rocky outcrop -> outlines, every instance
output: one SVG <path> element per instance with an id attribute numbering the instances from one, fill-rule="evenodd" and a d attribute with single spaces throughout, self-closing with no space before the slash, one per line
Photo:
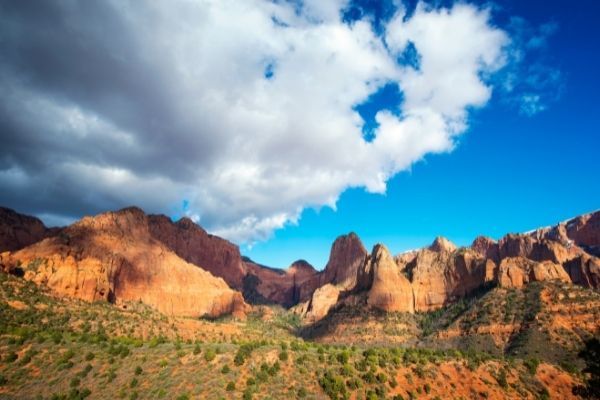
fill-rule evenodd
<path id="1" fill-rule="evenodd" d="M 27 279 L 46 286 L 56 294 L 91 301 L 105 300 L 119 304 L 130 301 L 139 301 L 170 315 L 197 317 L 205 315 L 212 317 L 231 313 L 242 317 L 246 306 L 240 293 L 233 290 L 221 279 L 198 267 L 185 261 L 152 235 L 149 220 L 142 210 L 135 208 L 128 208 L 115 212 L 110 212 L 93 217 L 87 217 L 63 230 L 58 236 L 44 240 L 14 253 L 3 253 L 0 262 L 5 270 L 14 272 L 18 271 Z"/>
<path id="2" fill-rule="evenodd" d="M 310 322 L 314 322 L 323 318 L 327 315 L 331 308 L 335 306 L 340 298 L 341 288 L 332 284 L 327 284 L 320 287 L 314 292 L 309 301 L 301 305 L 299 309 L 300 313 Z"/>
<path id="3" fill-rule="evenodd" d="M 544 281 L 557 280 L 567 282 L 571 282 L 570 278 L 561 265 L 553 263 L 549 261 L 537 262 L 521 257 L 510 257 L 502 260 L 499 267 L 498 278 L 498 283 L 501 287 L 510 288 L 515 288 L 519 289 L 531 282 L 538 281 L 536 282 Z"/>
<path id="4" fill-rule="evenodd" d="M 362 270 L 368 257 L 368 253 L 358 236 L 354 233 L 351 233 L 338 237 L 334 242 L 331 249 L 329 260 L 323 272 L 320 276 L 320 285 L 331 284 L 336 285 L 345 290 L 353 289 L 358 286 L 363 286 L 365 277 Z"/>
<path id="5" fill-rule="evenodd" d="M 370 267 L 373 272 L 373 279 L 371 287 L 368 293 L 368 297 L 367 304 L 371 307 L 390 312 L 406 312 L 413 313 L 415 310 L 415 301 L 411 284 L 409 280 L 399 268 L 385 246 L 381 245 L 376 245 L 371 256 Z"/>
<path id="6" fill-rule="evenodd" d="M 496 241 L 488 237 L 483 236 L 479 236 L 472 242 L 471 249 L 480 255 L 484 257 L 492 260 L 498 262 L 499 260 L 499 247 Z"/>
<path id="7" fill-rule="evenodd" d="M 56 233 L 58 229 L 49 229 L 44 225 L 42 221 L 34 217 L 20 214 L 9 208 L 0 207 L 0 252 L 18 250 L 37 242 Z"/>
<path id="8" fill-rule="evenodd" d="M 278 269 L 266 267 L 246 259 L 244 262 L 248 273 L 244 279 L 243 292 L 245 299 L 251 303 L 256 304 L 264 304 L 275 303 L 280 304 L 286 307 L 290 307 L 300 302 L 308 300 L 314 291 L 318 286 L 318 273 L 310 264 L 303 260 L 296 261 L 287 269 Z"/>
<path id="9" fill-rule="evenodd" d="M 337 301 L 354 292 L 367 289 L 371 286 L 373 277 L 368 265 L 368 253 L 358 236 L 354 232 L 338 237 L 333 243 L 327 265 L 323 271 L 307 278 L 299 288 L 297 299 L 301 303 L 293 310 L 312 322 L 324 317 Z"/>
<path id="10" fill-rule="evenodd" d="M 600 288 L 600 258 L 595 257 L 587 254 L 583 254 L 567 262 L 563 266 L 565 270 L 568 274 L 572 282 L 575 284 L 591 288 Z"/>
<path id="11" fill-rule="evenodd" d="M 216 276 L 224 279 L 230 287 L 241 291 L 243 284 L 243 280 L 247 272 L 237 246 L 226 240 L 208 233 L 193 221 L 186 217 L 174 223 L 167 217 L 163 215 L 149 215 L 148 220 L 149 231 L 152 237 L 161 242 L 177 255 L 188 262 L 196 265 Z"/>

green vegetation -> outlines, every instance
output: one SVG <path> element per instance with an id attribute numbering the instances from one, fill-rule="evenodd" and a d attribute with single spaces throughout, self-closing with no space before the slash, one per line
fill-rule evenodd
<path id="1" fill-rule="evenodd" d="M 456 368 L 457 375 L 480 380 L 487 386 L 485 390 L 472 396 L 544 398 L 547 392 L 535 375 L 542 358 L 527 355 L 516 361 L 493 353 L 471 350 L 439 350 L 424 347 L 410 348 L 404 344 L 356 341 L 354 345 L 319 343 L 296 336 L 298 319 L 289 312 L 277 307 L 271 308 L 272 318 L 264 321 L 259 313 L 249 315 L 247 321 L 182 319 L 176 320 L 157 313 L 140 304 L 127 304 L 126 311 L 106 303 L 90 303 L 53 298 L 26 281 L 0 273 L 0 397 L 33 399 L 40 393 L 43 399 L 81 399 L 90 397 L 126 399 L 162 398 L 251 399 L 315 399 L 327 396 L 333 399 L 382 399 L 445 398 L 450 383 L 441 368 Z M 439 312 L 409 316 L 405 314 L 375 314 L 374 320 L 394 337 L 401 337 L 412 329 L 428 338 L 443 326 L 470 326 L 476 320 L 498 321 L 501 316 L 495 310 L 512 310 L 511 320 L 529 314 L 526 306 L 522 311 L 516 310 L 529 302 L 538 317 L 543 311 L 538 292 L 524 292 L 508 292 L 511 304 L 507 305 L 491 292 L 469 300 L 468 307 L 458 303 Z M 579 365 L 575 362 L 561 364 L 562 369 L 584 377 L 586 385 L 579 388 L 581 395 L 598 386 L 598 352 L 592 344 L 581 356 L 587 363 L 586 375 L 580 375 Z M 368 318 L 349 307 L 345 312 L 353 318 Z M 17 300 L 25 304 L 16 308 L 8 304 Z M 451 382 L 460 388 L 463 382 Z"/>

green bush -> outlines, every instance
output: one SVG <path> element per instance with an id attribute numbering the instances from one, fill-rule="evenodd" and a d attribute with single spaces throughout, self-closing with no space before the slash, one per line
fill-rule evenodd
<path id="1" fill-rule="evenodd" d="M 137 366 L 134 371 L 135 375 L 141 375 L 143 371 L 141 367 L 142 366 Z"/>
<path id="2" fill-rule="evenodd" d="M 289 357 L 288 354 L 289 353 L 285 350 L 282 350 L 279 354 L 279 360 L 283 362 L 287 361 Z"/>
<path id="3" fill-rule="evenodd" d="M 428 394 L 431 392 L 431 387 L 429 383 L 426 383 L 423 387 L 423 389 L 427 395 Z"/>
<path id="4" fill-rule="evenodd" d="M 537 371 L 538 365 L 539 367 L 540 361 L 536 358 L 532 358 L 525 361 L 524 364 L 528 371 L 531 375 L 535 375 Z"/>
<path id="5" fill-rule="evenodd" d="M 196 355 L 200 354 L 201 352 L 201 348 L 199 344 L 195 344 L 193 351 L 193 354 Z"/>
<path id="6" fill-rule="evenodd" d="M 324 392 L 333 400 L 344 399 L 347 397 L 347 392 L 345 383 L 342 377 L 336 375 L 331 371 L 327 370 L 319 379 L 319 383 Z"/>
<path id="7" fill-rule="evenodd" d="M 226 364 L 222 367 L 221 372 L 222 374 L 226 374 L 230 372 L 230 367 Z"/>
<path id="8" fill-rule="evenodd" d="M 216 357 L 216 353 L 214 349 L 210 348 L 205 351 L 204 356 L 205 361 L 209 362 L 213 361 Z"/>
<path id="9" fill-rule="evenodd" d="M 227 384 L 226 389 L 226 391 L 230 392 L 235 390 L 235 383 L 232 381 L 231 381 Z"/>

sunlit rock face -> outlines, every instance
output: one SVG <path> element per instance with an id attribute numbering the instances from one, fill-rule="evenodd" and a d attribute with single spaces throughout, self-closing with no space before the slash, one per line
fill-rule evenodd
<path id="1" fill-rule="evenodd" d="M 148 217 L 139 208 L 128 208 L 115 212 L 109 212 L 93 217 L 86 217 L 61 231 L 59 235 L 41 241 L 14 253 L 3 253 L 1 262 L 4 269 L 11 271 L 20 270 L 26 279 L 48 287 L 56 294 L 91 301 L 103 300 L 118 303 L 129 301 L 140 301 L 168 315 L 199 317 L 204 316 L 216 317 L 225 314 L 243 315 L 246 306 L 240 293 L 231 289 L 223 279 L 215 277 L 209 272 L 184 260 L 152 235 Z"/>

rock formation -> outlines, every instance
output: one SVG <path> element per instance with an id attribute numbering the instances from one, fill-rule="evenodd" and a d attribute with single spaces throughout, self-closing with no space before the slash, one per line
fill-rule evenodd
<path id="1" fill-rule="evenodd" d="M 372 253 L 369 267 L 373 272 L 373 279 L 371 287 L 368 293 L 368 298 L 367 302 L 369 306 L 386 311 L 407 312 L 411 313 L 415 311 L 415 302 L 414 293 L 409 280 L 397 265 L 385 246 L 381 245 L 376 245 Z"/>
<path id="2" fill-rule="evenodd" d="M 600 259 L 594 255 L 596 249 L 600 248 L 600 211 L 592 214 L 584 215 L 550 228 L 543 228 L 524 234 L 509 234 L 497 241 L 484 237 L 477 237 L 470 248 L 458 248 L 446 238 L 438 237 L 429 247 L 400 254 L 393 260 L 384 246 L 376 245 L 370 256 L 358 250 L 361 246 L 348 244 L 361 241 L 356 237 L 348 235 L 337 240 L 332 249 L 332 258 L 336 257 L 337 262 L 329 262 L 327 268 L 321 275 L 320 287 L 331 286 L 322 292 L 317 289 L 311 299 L 298 307 L 299 312 L 311 320 L 322 318 L 331 309 L 335 307 L 334 298 L 340 303 L 362 292 L 367 294 L 367 306 L 390 312 L 420 312 L 433 310 L 453 302 L 477 290 L 495 285 L 510 288 L 520 288 L 533 281 L 563 281 L 593 288 L 600 288 Z M 349 260 L 338 254 L 342 250 L 356 255 Z M 348 248 L 356 250 L 351 253 Z"/>
<path id="3" fill-rule="evenodd" d="M 294 310 L 309 320 L 315 321 L 324 317 L 327 313 L 345 294 L 369 288 L 373 279 L 371 271 L 365 267 L 368 261 L 369 256 L 367 251 L 358 236 L 354 232 L 338 237 L 333 243 L 327 265 L 323 271 L 312 276 L 308 276 L 305 282 L 301 287 L 298 299 L 301 304 Z"/>
<path id="4" fill-rule="evenodd" d="M 223 278 L 231 288 L 242 290 L 243 279 L 247 272 L 237 246 L 226 240 L 208 233 L 193 221 L 185 217 L 174 223 L 167 217 L 163 215 L 149 215 L 148 219 L 149 229 L 151 236 L 161 242 L 181 258 L 192 264 L 200 266 L 215 276 Z"/>
<path id="5" fill-rule="evenodd" d="M 280 304 L 286 307 L 291 307 L 299 302 L 307 300 L 318 286 L 318 273 L 310 264 L 303 260 L 299 260 L 295 262 L 287 269 L 276 269 L 263 266 L 246 259 L 244 263 L 247 270 L 247 274 L 244 279 L 243 292 L 246 299 L 252 303 L 264 304 L 267 303 L 275 303 Z"/>
<path id="6" fill-rule="evenodd" d="M 361 285 L 362 273 L 362 269 L 368 257 L 368 253 L 358 236 L 354 233 L 350 233 L 339 237 L 333 242 L 328 262 L 323 272 L 319 277 L 321 285 L 330 284 L 336 285 L 345 290 L 351 289 Z"/>
<path id="7" fill-rule="evenodd" d="M 240 293 L 233 290 L 222 280 L 195 265 L 186 262 L 151 234 L 149 219 L 139 208 L 129 208 L 114 212 L 109 212 L 93 217 L 86 217 L 61 231 L 59 235 L 44 240 L 14 253 L 3 253 L 0 262 L 5 270 L 20 271 L 24 278 L 48 287 L 56 294 L 92 301 L 103 300 L 118 303 L 130 301 L 139 301 L 169 315 L 198 317 L 206 315 L 212 317 L 232 313 L 239 316 L 243 315 L 246 306 Z"/>
<path id="8" fill-rule="evenodd" d="M 569 276 L 565 271 L 561 265 L 553 263 L 549 261 L 537 262 L 521 257 L 509 257 L 502 260 L 499 267 L 498 276 L 498 283 L 501 287 L 516 288 L 521 288 L 529 282 L 538 281 L 559 280 L 567 282 L 571 281 Z"/>
<path id="9" fill-rule="evenodd" d="M 20 214 L 11 209 L 0 207 L 0 252 L 9 251 L 14 251 L 30 245 L 56 233 L 57 229 L 49 229 L 37 218 L 30 216 Z"/>
<path id="10" fill-rule="evenodd" d="M 292 308 L 310 321 L 317 321 L 344 304 L 362 305 L 380 310 L 411 313 L 434 310 L 489 285 L 518 289 L 534 281 L 557 280 L 600 289 L 600 212 L 584 215 L 551 227 L 538 229 L 524 234 L 509 234 L 497 241 L 484 237 L 477 237 L 471 246 L 459 248 L 445 238 L 437 237 L 430 246 L 393 257 L 383 245 L 376 245 L 370 255 L 356 234 L 352 233 L 338 237 L 332 245 L 329 261 L 320 273 L 305 261 L 299 260 L 286 269 L 269 268 L 242 257 L 237 246 L 221 238 L 209 234 L 188 218 L 174 222 L 164 215 L 145 215 L 141 209 L 130 208 L 85 218 L 66 228 L 48 230 L 39 219 L 20 215 L 11 210 L 0 208 L 0 249 L 7 250 L 0 255 L 0 268 L 47 286 L 56 293 L 90 301 L 103 300 L 113 302 L 141 301 L 165 313 L 190 316 L 216 316 L 228 313 L 242 314 L 247 307 L 240 290 L 247 302 L 258 304 L 279 304 Z"/>

